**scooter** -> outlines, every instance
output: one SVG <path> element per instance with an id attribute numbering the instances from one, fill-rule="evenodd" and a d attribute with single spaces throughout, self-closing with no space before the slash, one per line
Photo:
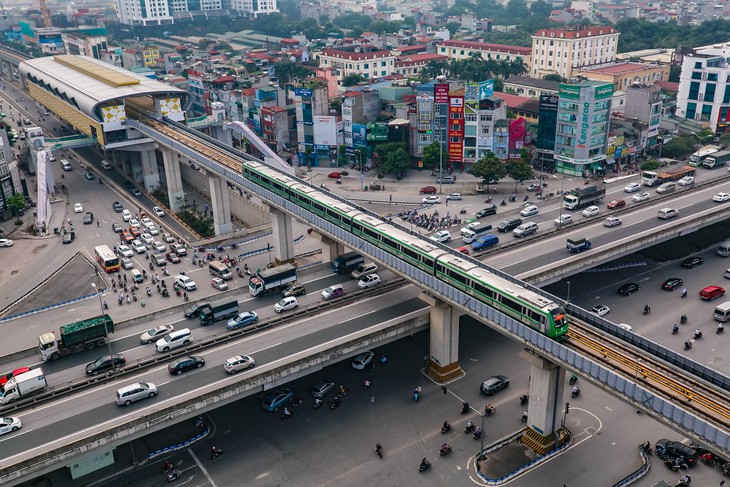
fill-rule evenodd
<path id="1" fill-rule="evenodd" d="M 417 403 L 418 403 L 419 399 L 419 395 L 418 391 L 414 391 L 413 396 L 414 402 Z"/>
<path id="2" fill-rule="evenodd" d="M 576 375 L 572 373 L 569 379 L 569 384 L 572 385 L 576 383 L 578 379 Z"/>
<path id="3" fill-rule="evenodd" d="M 526 405 L 529 401 L 529 395 L 525 394 L 524 394 L 520 397 L 520 403 L 522 406 Z"/>
<path id="4" fill-rule="evenodd" d="M 507 204 L 506 200 L 503 199 L 500 204 L 500 206 L 507 206 Z"/>
<path id="5" fill-rule="evenodd" d="M 677 324 L 674 324 L 673 328 L 672 329 L 672 334 L 675 335 L 678 333 L 679 328 Z"/>
<path id="6" fill-rule="evenodd" d="M 418 472 L 423 472 L 429 468 L 431 467 L 431 463 L 427 461 L 428 462 L 420 464 L 418 470 L 420 471 Z"/>
<path id="7" fill-rule="evenodd" d="M 182 471 L 181 471 L 177 469 L 173 469 L 170 473 L 167 474 L 167 482 L 173 482 L 177 480 L 182 477 Z"/>
<path id="8" fill-rule="evenodd" d="M 690 350 L 692 347 L 692 342 L 688 340 L 689 341 L 685 341 L 684 346 L 684 350 Z"/>
<path id="9" fill-rule="evenodd" d="M 376 453 L 378 456 L 378 457 L 382 459 L 383 457 L 383 449 L 381 445 L 379 444 L 377 444 L 375 449 Z"/>
<path id="10" fill-rule="evenodd" d="M 574 398 L 578 397 L 581 393 L 580 389 L 576 389 L 571 391 L 571 397 Z"/>
<path id="11" fill-rule="evenodd" d="M 476 426 L 472 423 L 467 423 L 466 428 L 465 426 L 464 432 L 468 434 L 469 433 L 473 432 L 476 428 Z"/>
<path id="12" fill-rule="evenodd" d="M 528 415 L 527 414 L 523 414 L 521 417 L 521 422 L 522 422 L 526 423 L 528 419 Z"/>
<path id="13" fill-rule="evenodd" d="M 324 403 L 321 399 L 315 399 L 315 401 L 313 407 L 314 410 L 318 409 L 322 407 Z"/>
<path id="14" fill-rule="evenodd" d="M 696 331 L 694 334 L 694 339 L 698 339 L 702 337 L 702 332 L 700 331 Z"/>
<path id="15" fill-rule="evenodd" d="M 490 416 L 496 413 L 496 408 L 494 407 L 489 408 L 488 406 L 486 407 L 485 408 L 485 414 L 486 416 Z"/>
<path id="16" fill-rule="evenodd" d="M 293 415 L 294 414 L 290 411 L 286 411 L 281 415 L 281 419 L 284 420 L 291 418 Z"/>
<path id="17" fill-rule="evenodd" d="M 447 445 L 440 447 L 439 455 L 442 456 L 449 454 L 452 450 L 452 447 L 448 445 Z"/>
<path id="18" fill-rule="evenodd" d="M 452 426 L 451 425 L 447 423 L 446 426 L 442 426 L 441 429 L 441 433 L 444 434 L 445 434 L 452 430 Z"/>
<path id="19" fill-rule="evenodd" d="M 717 327 L 716 330 L 716 334 L 722 334 L 724 330 L 724 326 L 720 323 Z"/>
<path id="20" fill-rule="evenodd" d="M 476 440 L 478 440 L 482 438 L 484 435 L 484 431 L 479 428 L 478 428 L 474 431 L 473 435 L 473 439 Z"/>
<path id="21" fill-rule="evenodd" d="M 210 455 L 211 460 L 215 460 L 216 458 L 224 453 L 222 450 L 218 449 L 212 451 L 211 456 Z"/>
<path id="22" fill-rule="evenodd" d="M 684 313 L 680 318 L 680 323 L 682 324 L 686 324 L 687 322 L 687 317 Z"/>

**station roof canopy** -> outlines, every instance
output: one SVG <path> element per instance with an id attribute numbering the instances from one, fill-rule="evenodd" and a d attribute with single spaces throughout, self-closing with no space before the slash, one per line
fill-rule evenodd
<path id="1" fill-rule="evenodd" d="M 50 92 L 75 106 L 85 114 L 93 117 L 96 106 L 116 101 L 121 105 L 122 99 L 129 97 L 145 97 L 160 96 L 187 97 L 188 93 L 171 85 L 154 80 L 131 72 L 123 68 L 112 65 L 90 57 L 71 55 L 59 55 L 32 59 L 22 62 L 19 67 L 21 74 L 31 82 Z"/>

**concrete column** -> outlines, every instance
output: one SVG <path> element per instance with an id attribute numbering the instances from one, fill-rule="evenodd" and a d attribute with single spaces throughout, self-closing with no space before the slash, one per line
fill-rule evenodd
<path id="1" fill-rule="evenodd" d="M 344 252 L 345 247 L 341 243 L 337 242 L 313 229 L 309 229 L 308 232 L 309 236 L 321 241 L 322 258 L 322 262 L 331 262 Z"/>
<path id="2" fill-rule="evenodd" d="M 295 256 L 293 246 L 292 220 L 289 215 L 274 208 L 270 207 L 269 211 L 271 219 L 274 256 L 278 263 L 285 262 L 293 260 Z"/>
<path id="3" fill-rule="evenodd" d="M 528 425 L 522 442 L 527 444 L 541 455 L 552 449 L 563 441 L 561 422 L 563 418 L 563 403 L 564 373 L 560 367 L 544 358 L 525 350 L 519 354 L 532 365 L 531 369 L 528 414 Z"/>
<path id="4" fill-rule="evenodd" d="M 156 159 L 156 154 L 154 149 L 140 152 L 143 181 L 145 188 L 148 192 L 152 192 L 155 189 L 160 187 L 160 177 Z"/>
<path id="5" fill-rule="evenodd" d="M 459 333 L 459 310 L 438 299 L 423 293 L 420 298 L 430 304 L 430 349 L 428 368 L 428 375 L 437 382 L 443 383 L 465 374 L 458 363 Z"/>
<path id="6" fill-rule="evenodd" d="M 214 228 L 216 236 L 224 235 L 232 232 L 233 228 L 231 218 L 229 197 L 225 181 L 221 178 L 210 174 L 208 177 L 212 208 L 211 208 L 214 220 Z"/>
<path id="7" fill-rule="evenodd" d="M 232 136 L 231 131 L 222 126 L 211 126 L 210 129 L 212 137 L 221 142 L 229 146 L 233 145 L 232 144 Z"/>
<path id="8" fill-rule="evenodd" d="M 184 203 L 184 190 L 183 188 L 179 162 L 174 156 L 173 151 L 167 148 L 159 147 L 162 154 L 165 174 L 165 179 L 170 207 L 170 210 L 174 213 L 178 213 Z"/>

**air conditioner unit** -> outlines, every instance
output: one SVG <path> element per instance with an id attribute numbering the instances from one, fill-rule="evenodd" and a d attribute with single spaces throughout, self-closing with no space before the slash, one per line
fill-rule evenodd
<path id="1" fill-rule="evenodd" d="M 704 97 L 704 93 L 699 93 L 698 98 L 698 100 L 702 100 Z"/>

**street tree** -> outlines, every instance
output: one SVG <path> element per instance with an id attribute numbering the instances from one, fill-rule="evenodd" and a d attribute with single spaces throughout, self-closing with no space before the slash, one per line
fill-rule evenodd
<path id="1" fill-rule="evenodd" d="M 7 199 L 7 205 L 13 212 L 13 214 L 18 216 L 15 224 L 22 224 L 19 214 L 26 206 L 25 199 L 21 193 L 15 193 L 14 195 Z"/>
<path id="2" fill-rule="evenodd" d="M 471 174 L 482 179 L 482 182 L 487 185 L 487 192 L 489 192 L 489 185 L 497 183 L 501 179 L 505 177 L 507 173 L 504 164 L 490 151 L 488 151 L 485 156 L 478 160 L 471 168 Z"/>
<path id="3" fill-rule="evenodd" d="M 425 167 L 433 172 L 440 162 L 444 160 L 448 160 L 448 156 L 446 156 L 446 151 L 443 150 L 443 146 L 437 140 L 431 144 L 425 147 L 423 151 L 423 155 L 422 160 Z"/>
<path id="4" fill-rule="evenodd" d="M 515 194 L 517 191 L 517 185 L 528 179 L 532 178 L 532 170 L 531 166 L 527 163 L 521 160 L 516 160 L 512 159 L 507 163 L 506 168 L 507 174 L 513 179 L 515 180 Z"/>

